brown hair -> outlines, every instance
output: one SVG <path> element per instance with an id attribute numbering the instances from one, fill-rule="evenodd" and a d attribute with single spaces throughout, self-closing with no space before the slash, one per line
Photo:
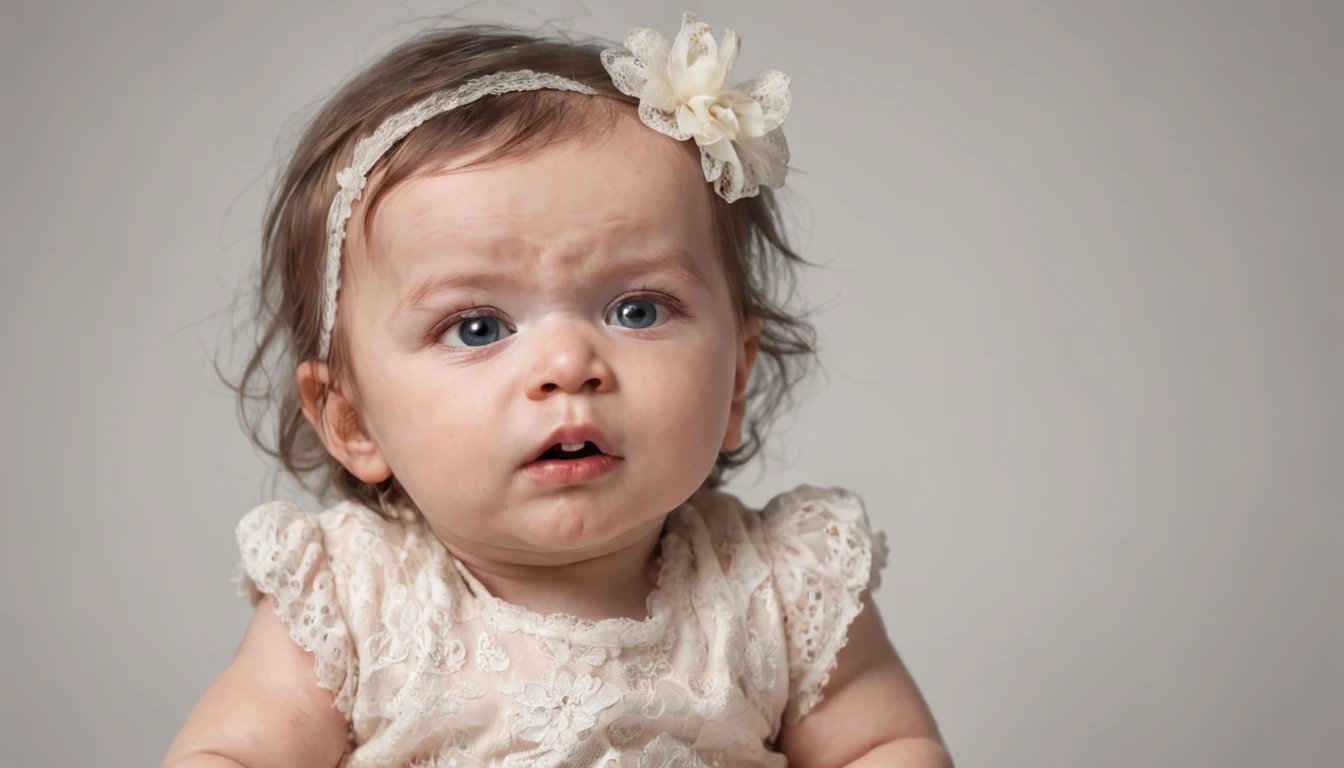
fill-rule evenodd
<path id="1" fill-rule="evenodd" d="M 607 99 L 544 90 L 491 96 L 431 118 L 392 148 L 374 168 L 382 177 L 363 191 L 366 234 L 379 198 L 398 183 L 475 148 L 491 150 L 472 163 L 531 153 L 562 139 L 579 136 L 633 111 L 639 101 L 618 91 L 599 60 L 603 43 L 541 38 L 500 25 L 472 24 L 425 30 L 380 57 L 337 91 L 306 127 L 270 194 L 264 215 L 260 266 L 255 279 L 255 345 L 239 381 L 224 381 L 237 394 L 240 419 L 255 446 L 276 459 L 306 489 L 324 497 L 331 492 L 386 512 L 385 505 L 412 503 L 394 476 L 376 486 L 362 482 L 331 456 L 304 415 L 294 371 L 298 363 L 318 357 L 328 209 L 338 189 L 334 174 L 351 162 L 355 143 L 392 115 L 430 95 L 489 72 L 522 69 L 553 73 L 589 85 Z M 786 308 L 796 289 L 795 265 L 807 263 L 786 243 L 780 211 L 771 190 L 728 204 L 705 183 L 712 201 L 716 238 L 739 320 L 755 315 L 763 324 L 757 361 L 748 391 L 742 445 L 720 454 L 705 484 L 717 488 L 729 472 L 757 455 L 773 418 L 816 362 L 815 331 L 809 322 Z M 338 316 L 328 361 L 333 387 L 354 381 L 342 374 L 351 364 Z M 686 150 L 699 155 L 699 148 L 690 140 Z"/>

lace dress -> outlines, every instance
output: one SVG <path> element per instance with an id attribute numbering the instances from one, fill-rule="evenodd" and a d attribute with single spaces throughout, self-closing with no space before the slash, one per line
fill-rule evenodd
<path id="1" fill-rule="evenodd" d="M 340 766 L 494 767 L 549 766 L 644 768 L 695 766 L 786 766 L 785 756 L 771 749 L 782 724 L 794 724 L 817 704 L 865 589 L 876 588 L 886 551 L 883 533 L 872 534 L 860 498 L 845 490 L 803 486 L 775 497 L 758 513 L 726 493 L 703 488 L 669 515 L 661 543 L 662 562 L 644 621 L 621 617 L 592 621 L 564 614 L 542 615 L 495 598 L 438 541 L 415 512 L 391 520 L 362 505 L 345 501 L 314 516 L 287 502 L 270 502 L 250 511 L 238 525 L 241 591 L 255 604 L 263 593 L 272 595 L 294 641 L 316 655 L 315 673 L 349 723 L 352 748 Z"/>

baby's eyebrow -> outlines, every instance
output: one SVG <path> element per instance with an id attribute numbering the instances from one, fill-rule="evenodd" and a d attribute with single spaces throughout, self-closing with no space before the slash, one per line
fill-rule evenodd
<path id="1" fill-rule="evenodd" d="M 684 250 L 678 249 L 625 257 L 597 268 L 590 279 L 597 280 L 629 277 L 642 274 L 661 273 L 686 279 L 709 290 L 709 281 L 692 256 Z M 474 272 L 448 272 L 431 275 L 417 283 L 397 305 L 394 314 L 423 308 L 430 297 L 443 291 L 471 289 L 487 292 L 512 286 L 517 283 L 517 270 L 499 270 Z"/>
<path id="2" fill-rule="evenodd" d="M 474 289 L 487 292 L 511 285 L 515 282 L 513 274 L 507 271 L 469 273 L 465 272 L 451 272 L 432 275 L 420 281 L 397 305 L 394 314 L 422 309 L 430 297 L 441 292 L 454 289 Z"/>

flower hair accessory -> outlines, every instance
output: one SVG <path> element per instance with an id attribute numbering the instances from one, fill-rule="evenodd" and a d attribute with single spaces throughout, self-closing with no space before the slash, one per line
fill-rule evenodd
<path id="1" fill-rule="evenodd" d="M 740 39 L 729 29 L 719 46 L 707 27 L 688 12 L 672 46 L 655 30 L 634 29 L 626 37 L 625 48 L 604 50 L 601 61 L 621 93 L 641 99 L 638 110 L 641 122 L 678 141 L 694 138 L 700 148 L 704 176 L 727 202 L 759 194 L 759 186 L 782 187 L 790 154 L 780 127 L 790 107 L 789 78 L 773 69 L 726 90 L 722 87 L 738 53 Z M 340 285 L 341 252 L 354 201 L 359 200 L 373 166 L 395 144 L 428 119 L 489 95 L 546 89 L 569 91 L 591 96 L 601 95 L 595 89 L 564 76 L 525 70 L 490 73 L 437 93 L 386 119 L 373 134 L 360 138 L 355 147 L 351 165 L 335 173 L 338 189 L 327 216 L 324 297 L 318 359 L 328 360 Z"/>
<path id="2" fill-rule="evenodd" d="M 694 137 L 701 150 L 705 177 L 728 202 L 758 194 L 759 186 L 780 187 L 784 182 L 789 153 L 781 126 L 790 108 L 789 76 L 772 69 L 725 90 L 724 84 L 738 54 L 741 39 L 730 29 L 718 45 L 706 24 L 697 22 L 694 13 L 686 12 L 678 35 L 671 45 L 656 30 L 636 28 L 627 35 L 624 49 L 608 49 L 602 53 L 602 63 L 621 92 L 640 99 L 639 114 L 642 123 L 680 142 Z"/>

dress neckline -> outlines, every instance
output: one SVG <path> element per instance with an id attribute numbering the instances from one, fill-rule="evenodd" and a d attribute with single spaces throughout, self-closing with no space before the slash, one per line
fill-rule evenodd
<path id="1" fill-rule="evenodd" d="M 455 557 L 434 537 L 439 553 L 448 560 L 464 599 L 476 602 L 483 617 L 501 631 L 519 631 L 533 635 L 564 640 L 576 645 L 619 648 L 646 645 L 660 640 L 672 624 L 687 591 L 681 587 L 687 568 L 687 547 L 685 539 L 676 529 L 680 528 L 677 519 L 690 501 L 669 512 L 660 540 L 661 558 L 655 585 L 645 600 L 647 616 L 643 619 L 616 617 L 593 620 L 562 612 L 543 614 L 504 600 L 494 595 Z"/>

